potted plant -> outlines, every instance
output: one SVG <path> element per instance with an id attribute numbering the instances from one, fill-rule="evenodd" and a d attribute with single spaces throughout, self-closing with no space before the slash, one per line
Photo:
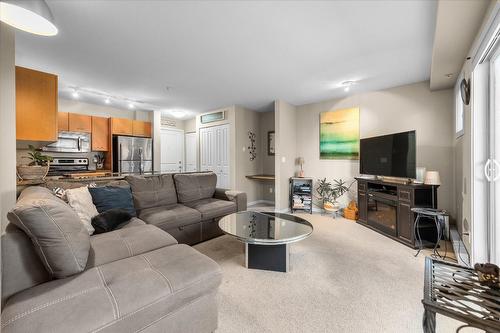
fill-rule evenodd
<path id="1" fill-rule="evenodd" d="M 334 179 L 333 184 L 329 182 L 325 178 L 319 180 L 316 190 L 318 194 L 318 198 L 322 201 L 322 208 L 328 210 L 339 210 L 340 207 L 337 200 L 350 189 L 347 187 L 345 182 L 341 179 L 338 180 Z"/>
<path id="2" fill-rule="evenodd" d="M 29 149 L 28 158 L 32 161 L 27 165 L 17 165 L 17 171 L 18 175 L 21 180 L 27 180 L 44 179 L 48 172 L 50 163 L 53 159 L 52 157 L 47 155 L 43 155 L 40 151 L 36 150 L 34 146 L 29 145 Z"/>

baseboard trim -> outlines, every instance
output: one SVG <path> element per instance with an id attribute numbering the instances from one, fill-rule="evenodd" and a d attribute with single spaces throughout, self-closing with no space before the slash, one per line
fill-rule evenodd
<path id="1" fill-rule="evenodd" d="M 249 202 L 248 201 L 247 206 L 251 206 L 259 204 L 266 204 L 275 205 L 275 202 L 274 201 L 266 200 L 257 200 L 255 201 Z"/>

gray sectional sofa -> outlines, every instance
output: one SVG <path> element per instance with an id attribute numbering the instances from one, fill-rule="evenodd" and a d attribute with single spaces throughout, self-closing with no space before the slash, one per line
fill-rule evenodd
<path id="1" fill-rule="evenodd" d="M 220 234 L 215 228 L 217 219 L 227 213 L 246 208 L 246 196 L 242 193 L 215 189 L 212 174 L 179 174 L 148 177 L 128 177 L 139 218 L 134 218 L 120 229 L 90 237 L 71 207 L 55 196 L 51 190 L 41 187 L 30 187 L 22 192 L 15 207 L 8 215 L 10 223 L 2 237 L 2 299 L 1 332 L 18 332 L 213 332 L 217 327 L 217 313 L 216 294 L 222 278 L 220 268 L 214 261 L 181 242 L 194 243 Z"/>
<path id="2" fill-rule="evenodd" d="M 166 231 L 179 241 L 178 242 L 192 245 L 215 237 L 223 234 L 217 223 L 220 218 L 234 212 L 246 210 L 247 198 L 245 192 L 232 191 L 216 188 L 217 176 L 213 173 L 183 173 L 181 174 L 167 174 L 153 177 L 133 176 L 128 176 L 124 179 L 130 184 L 137 214 L 139 218 L 147 223 L 152 224 Z"/>

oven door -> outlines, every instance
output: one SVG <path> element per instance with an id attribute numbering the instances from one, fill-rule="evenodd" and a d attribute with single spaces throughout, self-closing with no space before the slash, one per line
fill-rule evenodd
<path id="1" fill-rule="evenodd" d="M 368 224 L 384 232 L 393 236 L 397 236 L 397 202 L 384 198 L 382 198 L 370 193 L 368 196 L 368 214 L 367 216 Z"/>

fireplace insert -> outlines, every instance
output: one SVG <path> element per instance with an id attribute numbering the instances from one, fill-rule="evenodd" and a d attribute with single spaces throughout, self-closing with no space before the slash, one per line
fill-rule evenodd
<path id="1" fill-rule="evenodd" d="M 397 236 L 397 207 L 398 203 L 397 200 L 392 200 L 386 196 L 383 196 L 376 193 L 368 193 L 368 201 L 367 220 L 368 224 L 384 232 L 393 236 Z"/>

